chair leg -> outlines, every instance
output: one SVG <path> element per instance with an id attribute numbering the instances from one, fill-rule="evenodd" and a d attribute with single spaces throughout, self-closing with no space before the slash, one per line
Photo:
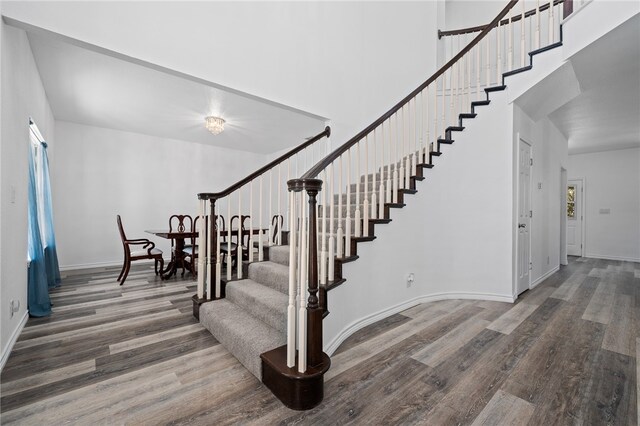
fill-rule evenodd
<path id="1" fill-rule="evenodd" d="M 164 259 L 162 258 L 156 258 L 155 261 L 155 271 L 156 275 L 157 275 L 161 274 L 164 268 Z M 159 269 L 158 267 L 159 264 Z"/>
<path id="2" fill-rule="evenodd" d="M 124 269 L 124 274 L 120 282 L 120 285 L 123 285 L 127 277 L 130 270 L 131 262 L 128 258 L 127 260 L 126 265 L 125 271 Z"/>
<path id="3" fill-rule="evenodd" d="M 125 269 L 127 262 L 127 258 L 125 255 L 125 259 L 124 259 L 122 268 L 117 280 L 117 282 L 120 282 L 121 279 L 125 270 Z"/>

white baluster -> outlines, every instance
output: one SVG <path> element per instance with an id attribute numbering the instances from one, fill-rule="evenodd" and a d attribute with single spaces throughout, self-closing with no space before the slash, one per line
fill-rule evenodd
<path id="1" fill-rule="evenodd" d="M 346 257 L 351 257 L 351 246 L 350 244 L 352 235 L 351 234 L 352 229 L 351 228 L 351 147 L 347 151 L 346 177 L 347 183 L 346 211 L 345 228 L 345 249 Z"/>
<path id="2" fill-rule="evenodd" d="M 431 156 L 427 154 L 429 154 L 432 149 L 431 140 L 437 138 L 438 130 L 438 102 L 437 98 L 438 88 L 438 78 L 434 86 L 434 126 L 433 133 L 432 137 L 427 140 L 425 156 L 425 161 L 427 164 L 431 164 Z"/>
<path id="3" fill-rule="evenodd" d="M 472 76 L 471 71 L 472 67 L 473 49 L 466 54 L 465 59 L 467 64 L 466 83 L 466 100 L 464 106 L 465 108 L 463 112 L 470 111 L 471 95 L 471 80 Z M 475 45 L 478 47 L 479 47 L 479 45 Z"/>
<path id="4" fill-rule="evenodd" d="M 336 254 L 338 258 L 344 258 L 344 243 L 343 239 L 344 235 L 344 231 L 342 226 L 343 214 L 343 169 L 342 154 L 339 159 L 338 189 L 338 202 L 337 235 L 337 247 Z"/>
<path id="5" fill-rule="evenodd" d="M 384 216 L 384 207 L 386 191 L 385 192 L 384 159 L 385 131 L 384 121 L 381 126 L 381 150 L 380 161 L 379 184 L 379 189 L 378 212 L 378 218 L 383 220 Z"/>
<path id="6" fill-rule="evenodd" d="M 238 191 L 238 216 L 239 218 L 237 234 L 238 235 L 237 246 L 237 279 L 239 280 L 243 279 L 243 273 L 242 269 L 243 263 L 243 248 L 242 244 L 243 240 L 242 229 L 242 198 L 241 187 Z"/>
<path id="7" fill-rule="evenodd" d="M 372 187 L 371 206 L 371 219 L 377 219 L 377 194 L 376 181 L 377 172 L 376 172 L 378 164 L 377 161 L 377 154 L 376 133 L 377 129 L 373 129 L 373 141 L 372 145 L 373 149 L 373 157 L 372 178 L 372 182 L 371 189 Z"/>
<path id="8" fill-rule="evenodd" d="M 305 191 L 300 191 L 301 203 L 300 201 L 301 209 L 300 237 L 301 259 L 300 266 L 299 293 L 298 330 L 298 370 L 301 374 L 306 371 L 307 363 L 307 347 L 306 306 L 307 284 L 308 277 L 307 273 L 308 261 L 307 214 L 305 207 L 306 205 L 306 195 Z"/>
<path id="9" fill-rule="evenodd" d="M 226 266 L 227 274 L 227 281 L 231 280 L 232 276 L 232 271 L 231 246 L 232 231 L 231 226 L 231 194 L 227 198 L 228 215 L 227 216 L 228 224 L 227 222 L 228 227 L 227 232 L 227 256 L 226 260 L 227 262 Z"/>
<path id="10" fill-rule="evenodd" d="M 427 161 L 428 152 L 427 152 L 429 144 L 430 138 L 430 126 L 431 124 L 429 112 L 430 112 L 429 107 L 430 103 L 429 88 L 431 86 L 427 86 L 425 91 L 426 93 L 425 114 L 424 114 L 426 122 L 426 139 L 422 145 L 422 149 L 420 152 L 420 163 L 426 163 Z"/>
<path id="11" fill-rule="evenodd" d="M 442 108 L 441 127 L 441 131 L 439 135 L 434 135 L 433 146 L 434 152 L 436 148 L 436 140 L 440 137 L 445 137 L 446 121 L 446 98 L 447 70 L 442 75 L 442 88 L 443 86 L 442 95 Z"/>
<path id="12" fill-rule="evenodd" d="M 329 225 L 330 227 L 329 234 L 328 271 L 328 278 L 331 282 L 335 280 L 335 246 L 336 244 L 334 230 L 334 210 L 335 206 L 334 201 L 334 192 L 335 194 L 334 185 L 334 165 L 332 162 L 329 167 L 329 190 L 325 189 L 328 193 L 330 207 L 329 205 L 330 218 Z"/>
<path id="13" fill-rule="evenodd" d="M 214 218 L 214 222 L 216 225 L 216 263 L 215 267 L 216 272 L 215 277 L 215 297 L 217 298 L 221 297 L 221 277 L 222 279 L 221 271 L 222 267 L 221 250 L 221 225 L 222 219 L 215 216 L 215 212 L 211 208 L 210 214 Z M 209 258 L 208 263 L 208 267 L 207 274 L 211 277 L 211 262 Z M 221 216 L 222 210 L 218 205 L 219 216 Z"/>
<path id="14" fill-rule="evenodd" d="M 481 98 L 480 94 L 481 76 L 481 63 L 482 43 L 478 43 L 476 46 L 476 100 L 480 100 Z"/>
<path id="15" fill-rule="evenodd" d="M 496 31 L 497 39 L 497 64 L 496 69 L 497 77 L 496 75 L 497 80 L 496 84 L 500 84 L 502 73 L 502 56 L 501 41 L 502 35 L 504 31 L 500 31 L 502 26 L 499 25 L 497 28 L 497 33 Z"/>
<path id="16" fill-rule="evenodd" d="M 513 62 L 514 58 L 513 45 L 513 29 L 514 25 L 510 17 L 508 25 L 508 40 L 509 44 L 508 49 L 509 47 L 508 54 L 508 71 L 514 70 L 514 66 Z"/>
<path id="17" fill-rule="evenodd" d="M 412 150 L 413 159 L 412 166 L 412 175 L 417 175 L 418 154 L 421 150 L 423 137 L 424 127 L 424 91 L 423 89 L 415 99 L 414 104 L 414 117 L 413 136 L 414 146 Z M 418 109 L 418 100 L 420 101 Z"/>
<path id="18" fill-rule="evenodd" d="M 452 122 L 450 124 L 455 125 L 458 119 L 458 115 L 462 109 L 461 100 L 462 102 L 461 92 L 463 88 L 461 77 L 464 67 L 463 57 L 456 61 L 456 73 L 457 71 L 456 86 L 455 84 L 456 90 L 455 92 L 456 96 L 456 101 L 454 104 L 454 114 L 451 118 Z M 457 38 L 458 47 L 457 51 L 460 52 L 461 50 L 460 43 L 461 35 L 458 35 Z"/>
<path id="19" fill-rule="evenodd" d="M 416 97 L 412 102 L 410 101 L 407 106 L 408 115 L 407 120 L 408 129 L 407 130 L 407 136 L 408 134 L 406 145 L 404 149 L 405 161 L 405 173 L 403 177 L 401 177 L 402 188 L 407 189 L 410 185 L 410 177 L 413 171 L 414 167 L 412 163 L 413 155 L 412 151 L 415 144 L 415 121 L 412 125 L 412 120 L 415 116 Z M 412 110 L 412 104 L 413 106 L 413 113 Z"/>
<path id="20" fill-rule="evenodd" d="M 205 227 L 202 225 L 206 219 L 205 213 L 207 200 L 200 200 L 199 213 L 199 218 L 200 228 L 198 229 L 199 249 L 200 254 L 198 260 L 197 296 L 198 299 L 203 299 L 205 294 L 205 279 L 206 275 L 205 270 L 205 259 L 210 255 L 210 245 L 204 243 L 207 241 L 205 234 Z M 211 293 L 207 291 L 207 299 L 211 299 Z M 195 246 L 193 249 L 195 254 Z"/>
<path id="21" fill-rule="evenodd" d="M 296 280 L 297 275 L 296 254 L 296 214 L 297 210 L 296 205 L 296 195 L 292 190 L 289 194 L 289 250 L 289 293 L 287 315 L 287 367 L 292 368 L 295 364 L 296 342 Z"/>
<path id="22" fill-rule="evenodd" d="M 450 73 L 449 80 L 450 84 L 449 99 L 449 115 L 447 123 L 445 126 L 445 130 L 442 134 L 442 138 L 445 138 L 446 128 L 454 119 L 455 115 L 456 86 L 457 82 L 456 75 L 456 66 L 458 62 L 454 63 L 449 71 Z"/>
<path id="23" fill-rule="evenodd" d="M 429 97 L 428 86 L 423 90 L 421 92 L 420 127 L 419 147 L 417 151 L 416 168 L 415 175 L 417 175 L 417 163 L 424 163 L 424 154 L 425 138 L 428 143 L 429 125 L 428 109 L 429 107 Z M 425 101 L 425 91 L 426 93 L 426 104 Z M 425 119 L 426 121 L 426 127 L 425 124 Z"/>
<path id="24" fill-rule="evenodd" d="M 355 229 L 354 234 L 357 238 L 362 236 L 361 223 L 361 196 L 360 192 L 361 174 L 361 166 L 360 141 L 356 143 L 356 155 L 357 159 L 356 168 L 356 209 L 354 214 L 355 224 Z"/>
<path id="25" fill-rule="evenodd" d="M 398 123 L 398 113 L 394 114 L 395 120 L 395 128 L 394 137 L 391 138 L 392 142 L 392 150 L 390 150 L 390 155 L 389 162 L 393 167 L 391 171 L 393 173 L 391 183 L 392 185 L 391 190 L 391 194 L 392 201 L 390 202 L 397 203 L 398 201 L 398 178 L 399 180 L 398 171 L 398 165 L 397 161 L 398 146 L 400 137 L 398 135 L 399 128 Z"/>
<path id="26" fill-rule="evenodd" d="M 250 193 L 249 198 L 249 222 L 250 224 L 248 250 L 249 262 L 253 262 L 254 257 L 254 253 L 253 246 L 254 248 L 253 239 L 253 221 L 254 217 L 253 212 L 253 179 L 249 184 Z"/>
<path id="27" fill-rule="evenodd" d="M 399 171 L 396 175 L 394 193 L 394 202 L 398 202 L 398 193 L 399 189 L 403 187 L 402 181 L 405 176 L 405 169 L 406 171 L 405 162 L 406 155 L 405 151 L 407 127 L 406 122 L 405 105 L 401 109 L 401 128 L 399 129 L 401 133 L 401 137 L 398 142 L 397 149 L 397 154 L 395 161 L 397 166 L 399 163 Z"/>
<path id="28" fill-rule="evenodd" d="M 548 35 L 548 43 L 549 45 L 553 43 L 554 39 L 554 4 L 553 0 L 549 1 L 549 9 L 548 7 L 549 13 Z"/>
<path id="29" fill-rule="evenodd" d="M 321 244 L 320 263 L 320 284 L 325 285 L 327 282 L 327 220 L 328 207 L 326 203 L 326 194 L 329 189 L 327 177 L 328 173 L 328 169 L 324 169 L 322 179 L 324 183 L 324 189 L 321 193 L 322 211 L 323 209 L 322 222 Z"/>
<path id="30" fill-rule="evenodd" d="M 521 55 L 521 67 L 525 67 L 525 55 L 526 55 L 525 51 L 526 47 L 525 38 L 525 1 L 523 0 L 521 2 L 522 6 L 521 23 L 521 41 L 520 45 Z"/>
<path id="31" fill-rule="evenodd" d="M 486 74 L 485 79 L 486 77 L 486 87 L 489 87 L 491 83 L 491 68 L 490 49 L 490 45 L 489 38 L 487 35 L 485 42 L 485 58 L 486 66 L 485 64 L 486 69 L 485 74 Z M 498 37 L 499 22 L 498 25 L 495 30 L 496 36 L 496 41 Z"/>
<path id="32" fill-rule="evenodd" d="M 535 41 L 535 49 L 539 49 L 540 47 L 540 7 L 539 0 L 537 0 L 536 3 L 536 20 Z"/>
<path id="33" fill-rule="evenodd" d="M 264 243 L 264 236 L 263 231 L 264 227 L 263 216 L 263 211 L 264 207 L 263 202 L 263 178 L 264 174 L 260 175 L 259 188 L 259 210 L 258 208 L 259 216 L 259 226 L 260 232 L 258 242 L 258 261 L 264 261 L 264 249 L 263 251 Z"/>
<path id="34" fill-rule="evenodd" d="M 278 167 L 278 179 L 276 183 L 278 188 L 277 199 L 277 210 L 276 215 L 280 215 L 281 211 L 281 191 L 282 187 L 281 168 L 281 163 Z M 275 240 L 277 245 L 281 245 L 281 240 L 282 230 L 283 222 L 281 225 L 278 217 L 277 222 L 279 225 L 277 230 L 273 230 L 277 233 Z"/>
<path id="35" fill-rule="evenodd" d="M 268 220 L 269 234 L 268 232 L 269 238 L 266 244 L 270 247 L 272 244 L 274 232 L 273 223 L 272 219 L 274 214 L 272 206 L 273 194 L 273 186 L 272 182 L 273 174 L 273 168 L 269 172 L 269 191 L 268 195 L 269 205 L 269 213 L 267 219 Z"/>
<path id="36" fill-rule="evenodd" d="M 369 159 L 368 150 L 369 152 L 368 134 L 365 138 L 365 147 L 364 151 L 365 155 L 365 169 L 364 192 L 365 196 L 363 206 L 363 235 L 368 238 L 369 235 L 369 195 L 368 191 L 369 187 L 368 185 L 369 179 Z"/>

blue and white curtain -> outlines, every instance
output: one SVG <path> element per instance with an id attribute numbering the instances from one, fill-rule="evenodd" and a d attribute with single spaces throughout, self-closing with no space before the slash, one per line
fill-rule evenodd
<path id="1" fill-rule="evenodd" d="M 42 208 L 39 208 L 41 232 L 43 243 L 45 267 L 47 274 L 47 279 L 48 287 L 56 287 L 60 285 L 61 281 L 57 253 L 54 229 L 53 220 L 51 192 L 47 148 L 47 144 L 41 141 L 40 148 L 41 148 L 39 157 L 41 174 L 41 195 L 40 199 Z"/>
<path id="2" fill-rule="evenodd" d="M 47 278 L 44 259 L 44 251 L 41 236 L 39 222 L 37 188 L 35 150 L 32 146 L 29 152 L 28 213 L 28 258 L 29 262 L 28 273 L 28 309 L 31 316 L 41 317 L 51 314 L 51 304 L 48 289 Z"/>
<path id="3" fill-rule="evenodd" d="M 31 141 L 29 153 L 28 223 L 29 227 L 28 236 L 28 258 L 29 262 L 28 275 L 28 301 L 29 315 L 38 317 L 45 316 L 51 314 L 51 304 L 48 289 L 60 285 L 61 281 L 56 248 L 52 209 L 47 150 L 47 146 L 33 123 L 31 123 Z"/>

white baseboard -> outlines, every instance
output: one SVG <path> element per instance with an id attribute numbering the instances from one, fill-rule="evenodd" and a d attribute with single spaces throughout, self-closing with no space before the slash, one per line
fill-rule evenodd
<path id="1" fill-rule="evenodd" d="M 515 301 L 513 295 L 505 295 L 488 293 L 450 292 L 445 293 L 439 293 L 417 297 L 390 307 L 384 309 L 353 322 L 340 331 L 329 343 L 324 346 L 324 352 L 331 356 L 346 339 L 359 330 L 378 321 L 422 303 L 426 303 L 454 299 L 463 299 L 480 300 L 497 301 L 511 303 Z"/>
<path id="2" fill-rule="evenodd" d="M 622 261 L 636 262 L 640 263 L 640 258 L 623 257 L 617 256 L 599 255 L 601 254 L 586 253 L 583 257 L 601 259 L 607 260 Z"/>
<path id="3" fill-rule="evenodd" d="M 96 268 L 113 267 L 122 267 L 123 263 L 121 259 L 120 261 L 102 262 L 81 264 L 69 265 L 64 265 L 60 266 L 60 271 L 66 271 L 86 269 Z M 146 263 L 153 264 L 154 260 L 144 260 L 142 261 L 135 261 L 132 265 L 144 264 Z"/>
<path id="4" fill-rule="evenodd" d="M 0 372 L 3 369 L 8 359 L 13 347 L 19 336 L 26 324 L 28 319 L 28 311 L 25 312 L 18 326 L 14 331 L 11 336 L 9 341 L 3 351 L 0 361 Z"/>
<path id="5" fill-rule="evenodd" d="M 547 272 L 530 284 L 530 289 L 534 288 L 549 277 L 550 276 L 559 270 L 559 266 L 556 266 L 556 267 Z"/>

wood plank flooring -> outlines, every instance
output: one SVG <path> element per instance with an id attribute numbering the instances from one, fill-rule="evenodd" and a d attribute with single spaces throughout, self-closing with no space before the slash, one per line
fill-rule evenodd
<path id="1" fill-rule="evenodd" d="M 332 358 L 332 366 L 326 377 L 324 402 L 306 413 L 288 410 L 191 316 L 191 299 L 196 283 L 189 277 L 160 281 L 149 266 L 136 266 L 122 288 L 115 281 L 120 268 L 86 270 L 65 274 L 62 287 L 52 291 L 54 314 L 48 318 L 30 319 L 14 348 L 0 377 L 0 423 L 5 424 L 255 424 L 412 424 L 457 425 L 638 424 L 640 381 L 640 264 L 572 257 L 570 263 L 537 287 L 524 293 L 515 304 L 482 301 L 454 300 L 418 305 L 359 331 L 342 344 Z"/>

